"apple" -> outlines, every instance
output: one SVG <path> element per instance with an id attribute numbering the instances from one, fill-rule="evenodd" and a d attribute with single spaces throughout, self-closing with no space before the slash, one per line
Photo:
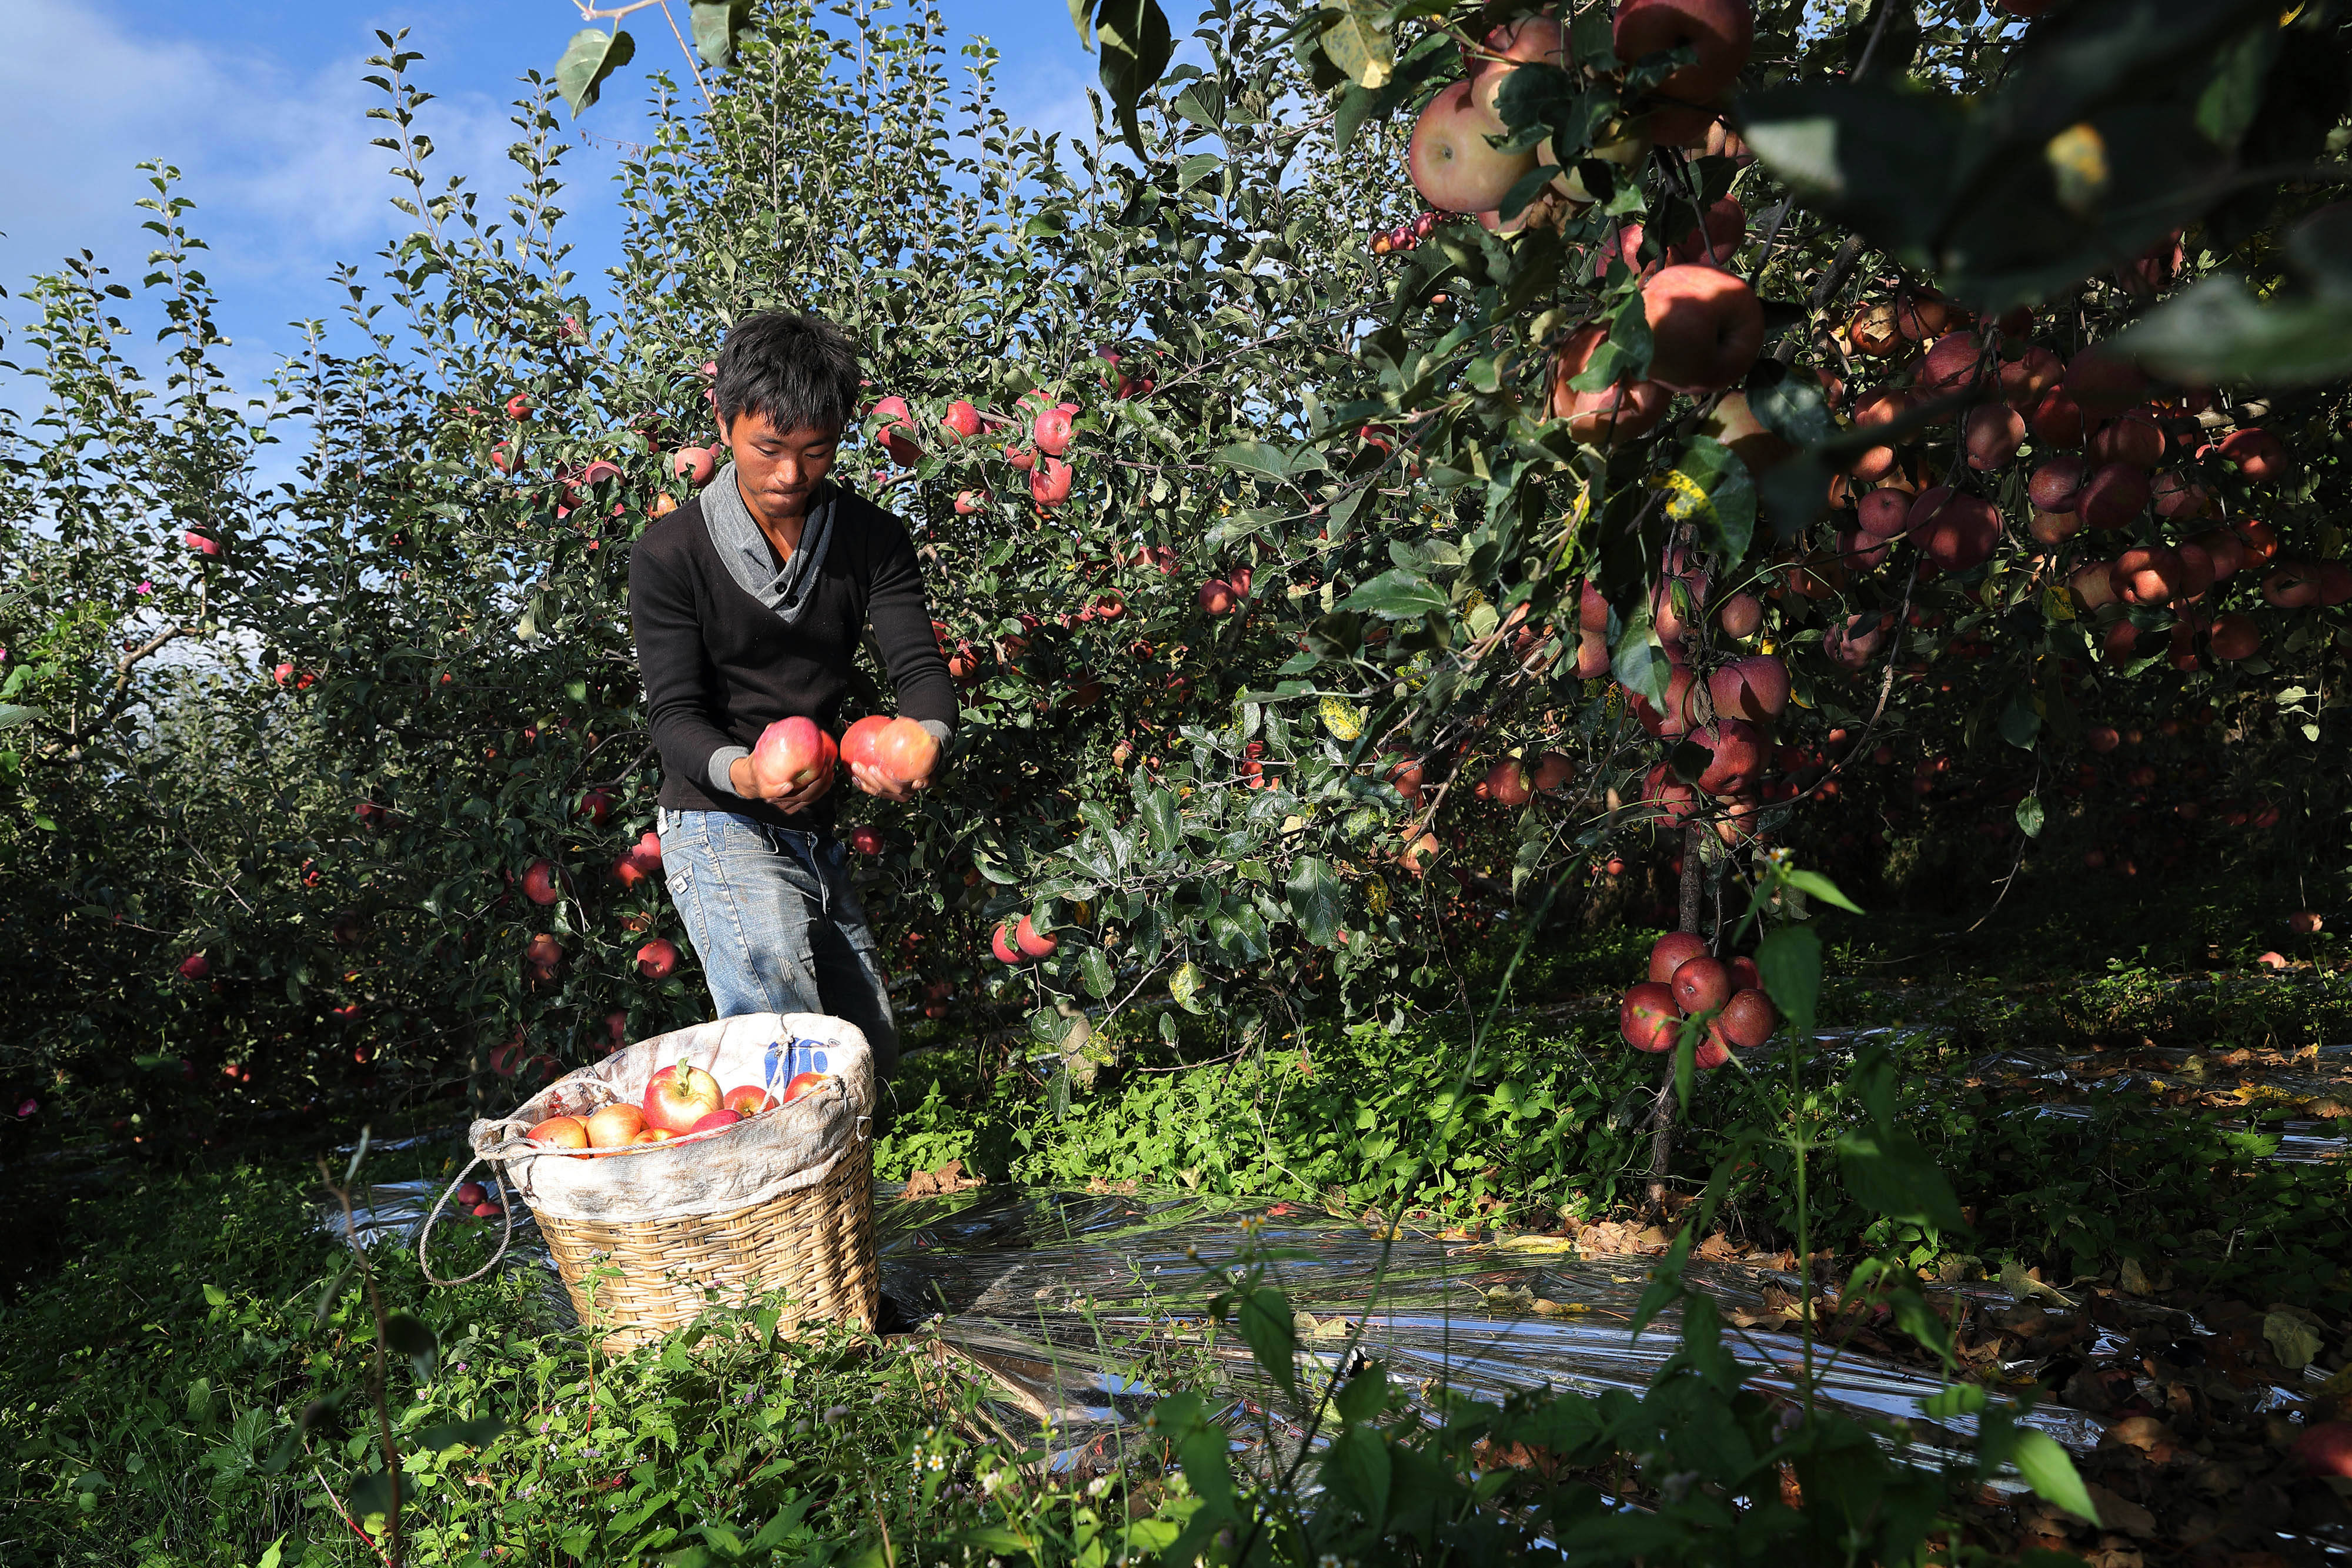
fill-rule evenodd
<path id="1" fill-rule="evenodd" d="M 1031 472 L 1030 490 L 1034 501 L 1044 507 L 1057 507 L 1066 499 L 1071 486 L 1072 472 L 1069 465 L 1059 458 L 1048 455 L 1041 465 Z"/>
<path id="2" fill-rule="evenodd" d="M 1762 1046 L 1769 1038 L 1780 1019 L 1767 994 L 1751 986 L 1734 990 L 1717 1022 L 1727 1043 L 1737 1049 L 1748 1050 Z"/>
<path id="3" fill-rule="evenodd" d="M 1728 967 L 1712 956 L 1703 955 L 1687 959 L 1676 967 L 1668 984 L 1676 1005 L 1685 1014 L 1696 1014 L 1720 1009 L 1731 997 L 1731 986 Z"/>
<path id="4" fill-rule="evenodd" d="M 1640 695 L 1627 691 L 1624 697 L 1634 716 L 1650 734 L 1670 739 L 1687 734 L 1697 719 L 1696 699 L 1700 686 L 1699 680 L 1686 665 L 1675 664 L 1670 671 L 1663 712 Z"/>
<path id="5" fill-rule="evenodd" d="M 1475 81 L 1465 81 L 1444 88 L 1423 110 L 1415 124 L 1408 149 L 1408 170 L 1414 187 L 1432 208 L 1444 212 L 1471 213 L 1496 209 L 1518 179 L 1535 165 L 1534 152 L 1501 152 L 1486 138 L 1505 134 L 1504 124 L 1479 100 Z"/>
<path id="6" fill-rule="evenodd" d="M 883 835 L 872 826 L 862 824 L 853 829 L 849 836 L 849 845 L 855 852 L 869 857 L 878 855 L 884 848 L 886 841 Z"/>
<path id="7" fill-rule="evenodd" d="M 1865 494 L 1857 506 L 1857 521 L 1861 531 L 1881 539 L 1890 539 L 1900 536 L 1908 526 L 1909 512 L 1916 497 L 1914 492 L 1896 486 L 1882 486 Z"/>
<path id="8" fill-rule="evenodd" d="M 1492 766 L 1473 791 L 1476 794 L 1505 807 L 1524 806 L 1532 796 L 1531 781 L 1527 769 L 1517 758 L 1506 758 Z"/>
<path id="9" fill-rule="evenodd" d="M 1748 60 L 1753 44 L 1754 20 L 1747 0 L 1626 0 L 1616 10 L 1612 31 L 1613 49 L 1620 60 L 1631 64 L 1647 56 L 1687 47 L 1696 50 L 1696 59 L 1667 75 L 1655 89 L 1659 96 L 1687 106 L 1710 103 L 1732 85 Z"/>
<path id="10" fill-rule="evenodd" d="M 678 952 L 674 943 L 666 938 L 656 938 L 638 948 L 635 966 L 642 977 L 656 981 L 667 978 L 675 970 L 678 960 Z"/>
<path id="11" fill-rule="evenodd" d="M 1895 302 L 1882 299 L 1862 307 L 1849 321 L 1846 330 L 1847 340 L 1857 352 L 1872 356 L 1883 356 L 1892 353 L 1905 343 Z"/>
<path id="12" fill-rule="evenodd" d="M 1940 570 L 1956 572 L 1969 570 L 1990 559 L 2000 538 L 2000 513 L 1990 502 L 1939 485 L 1922 492 L 1906 513 L 1906 529 L 1924 554 Z"/>
<path id="13" fill-rule="evenodd" d="M 1059 457 L 1066 452 L 1073 439 L 1072 418 L 1071 413 L 1058 407 L 1040 413 L 1034 421 L 1032 437 L 1036 449 L 1051 457 Z"/>
<path id="14" fill-rule="evenodd" d="M 941 422 L 943 427 L 958 438 L 969 438 L 980 434 L 983 426 L 982 417 L 974 405 L 964 400 L 956 400 L 950 404 Z"/>
<path id="15" fill-rule="evenodd" d="M 741 1113 L 723 1106 L 710 1111 L 697 1119 L 687 1131 L 697 1134 L 722 1130 L 745 1120 Z"/>
<path id="16" fill-rule="evenodd" d="M 1499 122 L 1498 96 L 1503 84 L 1519 64 L 1542 63 L 1565 70 L 1572 68 L 1573 57 L 1566 32 L 1555 17 L 1544 15 L 1527 16 L 1488 32 L 1481 50 L 1470 55 L 1468 80 L 1474 88 L 1480 107 Z"/>
<path id="17" fill-rule="evenodd" d="M 1744 989 L 1763 990 L 1763 984 L 1758 966 L 1752 956 L 1739 956 L 1727 959 L 1727 967 L 1730 974 L 1736 995 L 1738 991 Z"/>
<path id="18" fill-rule="evenodd" d="M 2088 476 L 2088 466 L 2080 456 L 2062 455 L 2039 464 L 2028 478 L 2028 499 L 2036 509 L 2051 512 L 2074 512 L 2079 505 L 2080 495 Z"/>
<path id="19" fill-rule="evenodd" d="M 523 873 L 522 887 L 526 897 L 535 904 L 544 906 L 555 904 L 561 896 L 556 870 L 549 861 L 542 859 L 532 862 Z"/>
<path id="20" fill-rule="evenodd" d="M 2189 480 L 2176 471 L 2167 470 L 2154 475 L 2150 484 L 2151 497 L 2158 516 L 2170 521 L 2206 516 L 2212 510 L 2212 496 L 2203 486 Z"/>
<path id="21" fill-rule="evenodd" d="M 1660 821 L 1677 823 L 1697 815 L 1699 809 L 1698 792 L 1690 785 L 1681 780 L 1665 763 L 1659 763 L 1652 768 L 1645 776 L 1639 800 L 1642 804 L 1651 809 Z"/>
<path id="22" fill-rule="evenodd" d="M 871 413 L 873 419 L 886 422 L 878 436 L 895 463 L 903 467 L 911 467 L 921 461 L 922 449 L 915 439 L 909 407 L 904 398 L 894 395 L 883 398 L 875 404 Z"/>
<path id="23" fill-rule="evenodd" d="M 1025 914 L 1020 917 L 1015 933 L 1015 943 L 1022 955 L 1030 959 L 1041 959 L 1052 954 L 1058 946 L 1058 939 L 1049 932 L 1040 932 L 1033 925 L 1030 916 Z"/>
<path id="24" fill-rule="evenodd" d="M 697 1120 L 719 1106 L 720 1090 L 715 1079 L 706 1071 L 683 1061 L 655 1072 L 646 1090 L 643 1102 L 643 1115 L 648 1129 L 677 1134 L 690 1130 Z"/>
<path id="25" fill-rule="evenodd" d="M 603 1148 L 623 1146 L 635 1140 L 646 1129 L 646 1116 L 638 1106 L 617 1103 L 603 1107 L 588 1117 L 586 1124 L 589 1143 L 592 1147 Z"/>
<path id="26" fill-rule="evenodd" d="M 2241 543 L 2242 567 L 2267 565 L 2276 555 L 2278 548 L 2276 530 L 2270 524 L 2247 518 L 2232 525 L 2231 530 Z"/>
<path id="27" fill-rule="evenodd" d="M 2290 1451 L 2292 1457 L 2309 1475 L 2352 1479 L 2352 1422 L 2338 1420 L 2321 1422 L 2307 1427 L 2293 1442 Z"/>
<path id="28" fill-rule="evenodd" d="M 793 715 L 767 726 L 761 736 L 751 755 L 755 771 L 765 785 L 787 784 L 798 788 L 822 778 L 830 779 L 838 759 L 837 745 L 811 718 Z"/>
<path id="29" fill-rule="evenodd" d="M 527 1136 L 530 1141 L 565 1148 L 577 1149 L 589 1147 L 588 1131 L 578 1118 L 567 1115 L 558 1115 L 537 1124 L 529 1130 Z M 474 1200 L 478 1203 L 488 1200 L 485 1195 Z"/>
<path id="30" fill-rule="evenodd" d="M 1790 696 L 1790 679 L 1786 664 L 1778 655 L 1758 654 L 1732 660 L 1708 675 L 1708 689 L 1717 713 L 1757 724 L 1769 724 L 1784 711 Z"/>
<path id="31" fill-rule="evenodd" d="M 1647 979 L 1662 985 L 1670 981 L 1676 968 L 1690 959 L 1706 954 L 1707 946 L 1704 939 L 1693 933 L 1673 932 L 1664 936 L 1654 945 L 1648 962 Z"/>
<path id="32" fill-rule="evenodd" d="M 2110 420 L 2140 403 L 2147 394 L 2146 378 L 2137 366 L 2095 346 L 2077 353 L 2069 362 L 2062 383 L 2064 392 L 2089 419 Z"/>
<path id="33" fill-rule="evenodd" d="M 872 715 L 858 718 L 845 730 L 838 743 L 839 760 L 845 766 L 854 768 L 858 766 L 877 767 L 876 747 L 881 735 L 892 722 L 890 716 Z"/>
<path id="34" fill-rule="evenodd" d="M 216 558 L 222 554 L 223 547 L 218 539 L 193 530 L 184 531 L 182 538 L 185 547 L 209 558 Z"/>
<path id="35" fill-rule="evenodd" d="M 780 1102 L 761 1086 L 755 1084 L 742 1084 L 726 1091 L 721 1099 L 722 1107 L 748 1119 L 777 1105 Z"/>
<path id="36" fill-rule="evenodd" d="M 531 936 L 526 943 L 525 960 L 533 967 L 551 973 L 561 964 L 564 952 L 560 941 L 551 935 L 542 933 Z"/>
<path id="37" fill-rule="evenodd" d="M 992 937 L 991 947 L 992 953 L 1000 961 L 1007 965 L 1017 965 L 1024 961 L 1015 944 L 1013 926 L 1010 922 L 1000 924 Z"/>
<path id="38" fill-rule="evenodd" d="M 1646 982 L 1630 988 L 1621 1001 L 1620 1026 L 1623 1038 L 1638 1051 L 1657 1054 L 1673 1050 L 1682 1020 L 1672 990 L 1664 984 Z"/>
<path id="39" fill-rule="evenodd" d="M 1964 442 L 1969 467 L 1982 473 L 2006 467 L 2014 458 L 2027 434 L 2023 417 L 2007 403 L 1985 403 L 1969 411 L 1964 422 Z"/>
<path id="40" fill-rule="evenodd" d="M 1034 450 L 1009 443 L 1003 449 L 1003 458 L 1017 470 L 1026 472 L 1033 470 L 1036 456 Z"/>
<path id="41" fill-rule="evenodd" d="M 827 1073 L 811 1071 L 799 1073 L 790 1080 L 782 1097 L 782 1103 L 788 1105 L 814 1092 L 832 1076 Z"/>
<path id="42" fill-rule="evenodd" d="M 531 399 L 527 394 L 519 392 L 510 396 L 503 404 L 504 413 L 509 419 L 519 422 L 528 421 L 532 408 Z"/>
<path id="43" fill-rule="evenodd" d="M 1652 378 L 1671 390 L 1694 393 L 1712 392 L 1733 384 L 1752 366 L 1761 348 L 1764 329 L 1760 306 L 1748 284 L 1735 275 L 1709 267 L 1675 264 L 1663 268 L 1643 287 L 1643 309 L 1653 334 Z M 1653 0 L 1653 9 L 1677 0 Z"/>
<path id="44" fill-rule="evenodd" d="M 1597 392 L 1577 392 L 1569 383 L 1582 371 L 1608 333 L 1604 325 L 1591 322 L 1571 333 L 1554 355 L 1549 399 L 1549 416 L 1568 421 L 1572 438 L 1584 444 L 1605 448 L 1647 433 L 1664 417 L 1670 399 L 1668 390 L 1653 381 L 1613 384 Z"/>
<path id="45" fill-rule="evenodd" d="M 474 1205 L 488 1201 L 489 1197 L 488 1190 L 481 1183 L 469 1181 L 458 1185 L 452 1194 L 453 1200 L 462 1207 L 469 1208 Z M 536 1136 L 538 1129 L 534 1128 L 531 1135 Z"/>
<path id="46" fill-rule="evenodd" d="M 2317 602 L 2320 597 L 2320 583 L 2317 571 L 2307 563 L 2291 562 L 2281 565 L 2263 578 L 2261 590 L 2264 601 L 2275 608 L 2300 609 Z"/>
<path id="47" fill-rule="evenodd" d="M 475 1206 L 470 1211 L 474 1218 L 496 1218 L 503 1214 L 504 1210 L 500 1206 L 487 1201 Z"/>
<path id="48" fill-rule="evenodd" d="M 1223 578 L 1211 578 L 1202 584 L 1197 596 L 1199 606 L 1204 612 L 1213 616 L 1223 616 L 1232 613 L 1238 601 L 1230 582 Z"/>
<path id="49" fill-rule="evenodd" d="M 1727 635 L 1742 640 L 1754 635 L 1761 627 L 1763 612 L 1762 602 L 1753 595 L 1743 592 L 1730 595 L 1717 610 L 1717 624 Z"/>
<path id="50" fill-rule="evenodd" d="M 990 505 L 992 499 L 992 493 L 984 488 L 976 490 L 964 490 L 958 493 L 952 505 L 958 516 L 971 516 L 979 514 Z"/>
<path id="51" fill-rule="evenodd" d="M 2077 568 L 2068 578 L 2068 587 L 2085 610 L 2095 611 L 2116 601 L 2112 562 L 2093 561 Z"/>
<path id="52" fill-rule="evenodd" d="M 489 453 L 489 460 L 494 469 L 503 475 L 512 475 L 516 470 L 518 460 L 509 443 L 499 442 L 492 446 Z"/>
<path id="53" fill-rule="evenodd" d="M 715 474 L 717 465 L 713 449 L 706 446 L 689 446 L 681 448 L 671 456 L 670 465 L 673 475 L 698 488 L 709 484 Z"/>
<path id="54" fill-rule="evenodd" d="M 586 817 L 593 825 L 601 827 L 610 818 L 614 799 L 610 791 L 600 788 L 587 790 L 574 810 L 574 817 Z"/>
<path id="55" fill-rule="evenodd" d="M 1974 388 L 1981 378 L 1983 350 L 1979 335 L 1969 329 L 1943 334 L 1927 351 L 1915 376 L 1915 387 L 1934 397 Z"/>
<path id="56" fill-rule="evenodd" d="M 1577 770 L 1574 761 L 1564 754 L 1554 751 L 1545 751 L 1539 758 L 1533 773 L 1532 786 L 1538 793 L 1550 793 L 1561 789 L 1574 779 Z"/>
<path id="57" fill-rule="evenodd" d="M 210 970 L 208 956 L 201 952 L 188 954 L 177 967 L 177 971 L 183 978 L 192 982 L 201 981 L 208 977 Z"/>
<path id="58" fill-rule="evenodd" d="M 2247 427 L 2234 431 L 2213 449 L 2221 457 L 2237 465 L 2246 478 L 2258 482 L 2265 482 L 2283 476 L 2287 465 L 2287 452 L 2278 437 L 2257 428 Z"/>
<path id="59" fill-rule="evenodd" d="M 1725 393 L 1700 424 L 1698 432 L 1734 450 L 1752 473 L 1762 473 L 1789 458 L 1794 448 L 1755 416 L 1746 392 L 1735 391 Z"/>
<path id="60" fill-rule="evenodd" d="M 874 766 L 887 779 L 898 785 L 911 785 L 930 778 L 938 765 L 941 748 L 939 740 L 919 721 L 902 716 L 890 719 L 881 729 L 872 746 Z"/>
<path id="61" fill-rule="evenodd" d="M 1867 667 L 1882 645 L 1885 626 L 1877 616 L 1858 612 L 1829 626 L 1824 635 L 1822 646 L 1825 654 L 1842 668 L 1856 672 Z"/>
<path id="62" fill-rule="evenodd" d="M 2086 448 L 2095 463 L 2126 463 L 2144 470 L 2153 469 L 2165 455 L 2166 438 L 2154 415 L 2145 410 L 2134 408 L 2090 434 Z"/>
<path id="63" fill-rule="evenodd" d="M 1690 738 L 1709 751 L 1709 762 L 1695 783 L 1700 793 L 1719 799 L 1746 793 L 1753 788 L 1764 769 L 1764 748 L 1753 726 L 1739 719 L 1721 717 L 1706 727 L 1695 732 Z"/>

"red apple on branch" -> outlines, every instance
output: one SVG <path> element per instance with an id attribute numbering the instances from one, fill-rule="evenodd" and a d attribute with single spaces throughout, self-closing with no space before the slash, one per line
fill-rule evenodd
<path id="1" fill-rule="evenodd" d="M 636 956 L 636 967 L 642 977 L 656 981 L 666 979 L 675 971 L 679 955 L 675 944 L 666 938 L 656 938 L 638 948 Z"/>
<path id="2" fill-rule="evenodd" d="M 1479 101 L 1475 83 L 1466 81 L 1442 89 L 1417 120 L 1408 149 L 1408 170 L 1414 187 L 1430 206 L 1442 212 L 1465 213 L 1495 210 L 1521 176 L 1535 165 L 1535 153 L 1499 152 L 1487 139 L 1504 135 L 1504 124 Z"/>
<path id="3" fill-rule="evenodd" d="M 1709 392 L 1734 384 L 1753 364 L 1762 346 L 1764 326 L 1760 306 L 1748 284 L 1735 275 L 1709 267 L 1681 265 L 1664 267 L 1643 287 L 1643 309 L 1653 334 L 1652 379 L 1672 390 L 1693 393 Z"/>

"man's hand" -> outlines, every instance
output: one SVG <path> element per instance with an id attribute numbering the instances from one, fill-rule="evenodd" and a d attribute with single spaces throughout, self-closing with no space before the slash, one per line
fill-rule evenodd
<path id="1" fill-rule="evenodd" d="M 853 778 L 860 789 L 871 795 L 901 803 L 914 800 L 919 793 L 930 788 L 935 780 L 944 759 L 943 749 L 929 773 L 909 783 L 899 783 L 865 763 L 853 764 L 851 768 Z"/>
<path id="2" fill-rule="evenodd" d="M 831 768 L 798 786 L 764 777 L 751 757 L 736 759 L 730 768 L 730 782 L 739 796 L 776 805 L 787 814 L 797 813 L 824 796 L 833 786 L 834 777 Z"/>

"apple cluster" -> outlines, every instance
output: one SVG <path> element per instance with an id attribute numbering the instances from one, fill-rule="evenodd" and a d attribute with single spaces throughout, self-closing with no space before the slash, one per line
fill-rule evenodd
<path id="1" fill-rule="evenodd" d="M 1647 1053 L 1673 1051 L 1686 1020 L 1697 1020 L 1705 1031 L 1696 1045 L 1695 1064 L 1701 1069 L 1718 1068 L 1730 1060 L 1732 1051 L 1761 1048 L 1778 1027 L 1779 1019 L 1752 959 L 1738 956 L 1727 960 L 1712 956 L 1703 939 L 1689 933 L 1670 933 L 1658 940 L 1650 956 L 1647 979 L 1628 988 L 1621 1001 L 1620 1027 L 1626 1042 Z"/>

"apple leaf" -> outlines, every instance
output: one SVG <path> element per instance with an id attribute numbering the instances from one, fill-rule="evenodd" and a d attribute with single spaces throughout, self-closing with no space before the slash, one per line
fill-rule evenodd
<path id="1" fill-rule="evenodd" d="M 1822 963 L 1819 936 L 1807 926 L 1785 926 L 1766 934 L 1759 942 L 1754 957 L 1769 999 L 1786 1019 L 1791 1037 L 1802 1042 L 1811 1037 L 1818 1005 Z"/>
<path id="2" fill-rule="evenodd" d="M 1139 159 L 1147 156 L 1136 110 L 1146 92 L 1158 82 L 1172 56 L 1174 47 L 1171 26 L 1157 0 L 1101 0 L 1095 12 L 1095 26 L 1101 59 L 1098 75 L 1109 97 L 1125 141 Z"/>
<path id="3" fill-rule="evenodd" d="M 1795 447 L 1805 448 L 1828 441 L 1837 434 L 1837 426 L 1818 380 L 1811 376 L 1794 374 L 1769 358 L 1759 360 L 1745 392 L 1750 411 L 1767 429 Z"/>
<path id="4" fill-rule="evenodd" d="M 1674 666 L 1655 635 L 1647 610 L 1637 612 L 1628 624 L 1615 650 L 1612 673 L 1628 692 L 1644 698 L 1654 706 L 1664 703 Z"/>
<path id="5" fill-rule="evenodd" d="M 419 1430 L 411 1441 L 411 1448 L 416 1451 L 436 1453 L 460 1446 L 478 1448 L 487 1446 L 506 1429 L 508 1424 L 503 1416 L 489 1415 L 470 1419 L 441 1424 Z"/>
<path id="6" fill-rule="evenodd" d="M 749 22 L 751 7 L 750 0 L 694 0 L 690 7 L 691 29 L 697 51 L 705 64 L 718 70 L 732 66 L 737 37 Z"/>
<path id="7" fill-rule="evenodd" d="M 609 35 L 590 27 L 573 35 L 554 72 L 558 90 L 575 120 L 585 108 L 597 102 L 603 82 L 633 57 L 635 47 L 631 34 L 618 29 Z"/>
<path id="8" fill-rule="evenodd" d="M 2038 838 L 2045 821 L 2044 806 L 2038 793 L 2027 796 L 2017 804 L 2015 817 L 2020 829 L 2029 838 Z"/>
<path id="9" fill-rule="evenodd" d="M 1653 349 L 1653 340 L 1641 294 L 1630 291 L 1611 321 L 1609 335 L 1597 348 L 1583 371 L 1570 381 L 1570 388 L 1580 392 L 1599 392 L 1621 381 L 1630 382 L 1640 381 L 1648 374 Z"/>
<path id="10" fill-rule="evenodd" d="M 1328 862 L 1315 856 L 1302 856 L 1295 864 L 1286 888 L 1291 911 L 1304 936 L 1318 946 L 1329 946 L 1341 920 L 1340 883 Z"/>
<path id="11" fill-rule="evenodd" d="M 2097 1526 L 2100 1522 L 2097 1509 L 2068 1453 L 2054 1438 L 2038 1429 L 2023 1428 L 2016 1431 L 2009 1458 L 2035 1493 L 2049 1502 Z"/>
<path id="12" fill-rule="evenodd" d="M 384 1330 L 384 1343 L 387 1349 L 410 1358 L 420 1381 L 429 1379 L 437 1353 L 437 1340 L 431 1328 L 415 1315 L 396 1311 L 386 1317 Z"/>
<path id="13" fill-rule="evenodd" d="M 1333 0 L 1324 9 L 1337 17 L 1319 35 L 1323 52 L 1349 79 L 1366 89 L 1378 89 L 1386 84 L 1394 71 L 1393 42 L 1388 30 L 1379 24 L 1388 8 L 1364 0 Z"/>
<path id="14" fill-rule="evenodd" d="M 1744 462 L 1728 447 L 1708 436 L 1696 435 L 1688 440 L 1677 466 L 1656 482 L 1666 491 L 1665 514 L 1674 522 L 1696 522 L 1702 536 L 1729 563 L 1745 557 L 1752 538 L 1757 514 L 1757 498 L 1754 482 Z"/>
<path id="15" fill-rule="evenodd" d="M 2288 387 L 2315 384 L 2352 372 L 2352 292 L 2263 304 L 2256 298 L 2239 277 L 2225 274 L 2210 277 L 2158 307 L 2116 338 L 2116 351 L 2168 378 L 2192 383 L 2223 383 Z"/>
<path id="16" fill-rule="evenodd" d="M 1342 603 L 1340 609 L 1370 613 L 1393 620 L 1412 620 L 1433 613 L 1443 614 L 1449 611 L 1449 599 L 1420 574 L 1400 567 L 1390 570 L 1354 590 Z"/>

